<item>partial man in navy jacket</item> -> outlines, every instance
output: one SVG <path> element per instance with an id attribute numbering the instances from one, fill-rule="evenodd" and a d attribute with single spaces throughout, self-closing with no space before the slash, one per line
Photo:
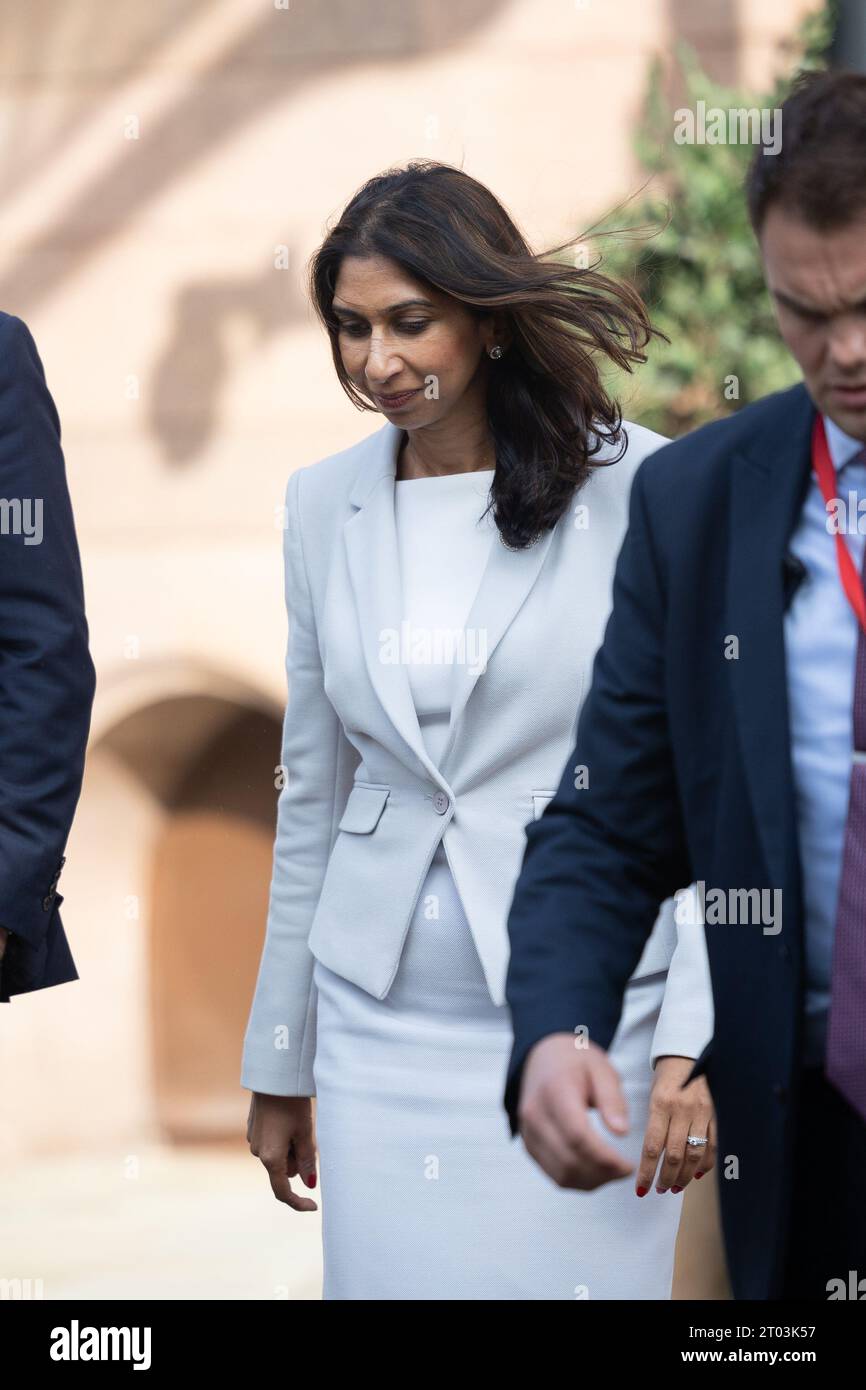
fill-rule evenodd
<path id="1" fill-rule="evenodd" d="M 703 901 L 715 1007 L 715 1035 L 688 1078 L 706 1074 L 716 1107 L 722 1224 L 733 1292 L 738 1299 L 862 1297 L 866 1286 L 866 613 L 866 76 L 817 73 L 802 77 L 782 109 L 782 148 L 758 147 L 750 169 L 746 195 L 781 333 L 802 370 L 805 384 L 766 398 L 657 451 L 638 468 L 631 495 L 630 527 L 617 564 L 612 609 L 570 762 L 543 817 L 531 824 L 509 920 L 511 952 L 506 991 L 516 1033 L 504 1097 L 512 1128 L 544 1170 L 562 1186 L 589 1189 L 622 1176 L 622 1161 L 587 1113 L 595 1107 L 612 1132 L 622 1132 L 623 1090 L 606 1053 L 619 1021 L 624 990 L 663 900 L 696 881 Z M 686 1151 L 699 1172 L 703 1135 L 692 1135 Z"/>
<path id="2" fill-rule="evenodd" d="M 60 438 L 60 424 L 33 338 L 22 319 L 0 312 L 0 1000 L 79 978 L 58 912 L 63 897 L 57 890 L 68 835 L 80 793 L 95 685 L 95 671 L 89 651 L 80 560 Z"/>

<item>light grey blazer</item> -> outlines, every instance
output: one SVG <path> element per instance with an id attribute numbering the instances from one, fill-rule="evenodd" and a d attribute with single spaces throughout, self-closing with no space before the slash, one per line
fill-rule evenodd
<path id="1" fill-rule="evenodd" d="M 241 1085 L 268 1094 L 313 1096 L 316 1025 L 314 958 L 379 999 L 386 995 L 397 969 L 404 940 L 427 870 L 442 840 L 495 1004 L 502 1004 L 508 957 L 507 917 L 524 850 L 526 823 L 543 812 L 574 749 L 577 717 L 610 608 L 615 561 L 624 535 L 631 481 L 639 461 L 667 440 L 627 422 L 628 450 L 619 463 L 597 469 L 553 530 L 524 551 L 509 551 L 496 536 L 466 626 L 486 636 L 486 665 L 454 662 L 449 737 L 437 767 L 427 754 L 412 700 L 406 664 L 386 659 L 388 633 L 399 632 L 403 615 L 394 504 L 396 458 L 402 431 L 388 421 L 368 438 L 289 476 L 283 546 L 289 634 L 286 662 L 289 695 L 283 729 L 282 762 L 286 783 L 280 792 L 266 933 L 243 1049 Z M 698 1056 L 712 1034 L 712 1006 L 703 930 L 676 926 L 672 900 L 664 905 L 631 981 L 657 989 L 660 1011 L 651 1053 Z"/>

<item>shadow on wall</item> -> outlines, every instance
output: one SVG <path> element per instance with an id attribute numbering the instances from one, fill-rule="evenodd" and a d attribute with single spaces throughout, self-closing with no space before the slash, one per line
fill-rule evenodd
<path id="1" fill-rule="evenodd" d="M 0 278 L 0 304 L 26 318 L 153 204 L 172 183 L 187 176 L 241 130 L 278 104 L 291 116 L 291 103 L 320 80 L 374 59 L 399 64 L 408 58 L 458 45 L 505 7 L 509 0 L 463 0 L 443 17 L 442 5 L 430 0 L 294 0 L 285 9 L 268 2 L 251 10 L 240 0 L 206 4 L 204 0 L 153 0 L 146 6 L 107 6 L 104 0 L 29 0 L 28 6 L 6 7 L 2 59 L 7 107 L 4 178 L 6 196 L 25 187 L 34 170 L 44 180 L 83 126 L 94 119 L 93 83 L 105 84 L 100 104 L 105 118 L 118 124 L 117 156 L 79 182 L 72 196 L 47 216 L 48 230 L 39 241 L 23 246 Z M 188 464 L 201 453 L 215 429 L 218 397 L 228 371 L 228 355 L 221 329 L 228 316 L 243 315 L 263 341 L 301 319 L 306 309 L 295 293 L 275 297 L 271 270 L 232 282 L 199 281 L 180 288 L 163 352 L 149 388 L 149 422 L 165 458 L 173 465 Z M 149 122 L 146 139 L 124 140 L 118 99 L 134 80 L 169 60 L 186 64 L 190 79 L 179 98 Z M 52 94 L 37 109 L 28 98 L 35 76 Z M 190 44 L 184 58 L 172 54 L 179 44 Z M 292 197 L 290 164 L 285 173 L 288 200 Z M 196 53 L 214 51 L 214 56 L 193 62 Z"/>
<path id="2" fill-rule="evenodd" d="M 668 0 L 671 32 L 675 43 L 685 43 L 699 55 L 703 69 L 717 83 L 732 86 L 736 85 L 739 77 L 739 51 L 740 41 L 738 0 L 703 0 L 703 4 L 695 5 L 694 0 Z"/>

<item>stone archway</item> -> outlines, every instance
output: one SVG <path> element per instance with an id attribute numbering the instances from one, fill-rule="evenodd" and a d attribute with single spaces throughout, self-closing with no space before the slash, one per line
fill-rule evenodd
<path id="1" fill-rule="evenodd" d="M 191 761 L 153 848 L 149 950 L 154 1099 L 158 1121 L 163 1132 L 183 1141 L 242 1135 L 247 1096 L 239 1087 L 242 1041 L 254 987 L 266 917 L 272 857 L 276 795 L 273 769 L 279 758 L 279 726 L 259 716 L 243 711 Z"/>
<path id="2" fill-rule="evenodd" d="M 263 941 L 270 882 L 277 793 L 273 780 L 280 755 L 280 720 L 276 710 L 253 694 L 216 679 L 203 683 L 218 693 L 194 693 L 192 680 L 175 681 L 161 699 L 147 678 L 148 702 L 129 706 L 98 738 L 94 761 L 112 770 L 115 811 L 115 861 L 102 875 L 114 904 L 125 903 L 136 952 L 116 977 L 116 988 L 136 1007 L 138 1022 L 132 1028 L 142 1050 L 140 1080 L 147 1085 L 151 1126 L 164 1137 L 184 1142 L 243 1138 L 248 1097 L 240 1084 L 242 1043 Z M 130 817 L 123 796 L 137 800 L 141 810 Z"/>

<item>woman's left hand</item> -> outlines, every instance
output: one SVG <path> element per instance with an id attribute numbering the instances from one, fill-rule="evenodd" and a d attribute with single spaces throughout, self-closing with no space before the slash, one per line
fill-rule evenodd
<path id="1" fill-rule="evenodd" d="M 656 1186 L 657 1193 L 680 1192 L 696 1176 L 701 1176 L 714 1167 L 716 1155 L 715 1120 L 713 1102 L 705 1078 L 701 1075 L 684 1088 L 683 1084 L 694 1066 L 694 1059 L 676 1056 L 665 1056 L 657 1059 L 649 1109 L 649 1115 L 635 1185 L 637 1196 L 644 1196 L 651 1189 L 660 1157 L 662 1161 Z M 689 1136 L 709 1139 L 705 1146 L 690 1146 L 686 1141 Z"/>

